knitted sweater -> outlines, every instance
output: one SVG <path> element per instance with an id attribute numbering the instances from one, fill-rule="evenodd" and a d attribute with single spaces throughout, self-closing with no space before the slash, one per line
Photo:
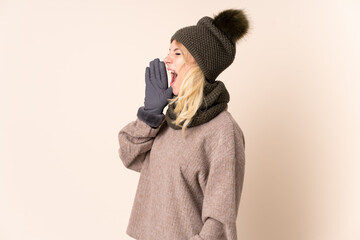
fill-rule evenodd
<path id="1" fill-rule="evenodd" d="M 208 122 L 196 127 L 188 128 L 185 132 L 186 138 L 182 138 L 181 131 L 170 128 L 164 120 L 162 125 L 155 130 L 142 121 L 137 119 L 124 127 L 118 134 L 120 147 L 119 152 L 120 157 L 126 167 L 141 173 L 129 223 L 127 229 L 127 235 L 139 240 L 237 240 L 236 220 L 243 183 L 245 160 L 245 143 L 242 131 L 229 112 L 225 110 L 216 117 Z"/>

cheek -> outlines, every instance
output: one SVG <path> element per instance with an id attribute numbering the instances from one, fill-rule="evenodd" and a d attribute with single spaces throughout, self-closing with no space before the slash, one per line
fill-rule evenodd
<path id="1" fill-rule="evenodd" d="M 178 58 L 174 60 L 174 64 L 176 67 L 178 71 L 179 69 L 180 71 L 181 67 L 182 69 L 185 63 L 184 59 L 182 57 L 178 57 Z"/>
<path id="2" fill-rule="evenodd" d="M 177 81 L 176 84 L 179 89 L 183 81 L 183 79 L 180 75 L 180 77 Z"/>

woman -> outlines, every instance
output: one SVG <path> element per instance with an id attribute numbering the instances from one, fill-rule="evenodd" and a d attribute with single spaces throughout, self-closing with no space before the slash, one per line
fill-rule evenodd
<path id="1" fill-rule="evenodd" d="M 217 76 L 233 62 L 235 55 L 235 43 L 248 31 L 248 21 L 242 10 L 230 9 L 220 13 L 213 19 L 209 17 L 202 17 L 196 25 L 180 29 L 172 37 L 168 56 L 161 63 L 159 59 L 152 60 L 145 73 L 146 86 L 144 106 L 139 108 L 136 120 L 125 126 L 119 133 L 119 155 L 126 167 L 141 173 L 127 232 L 129 236 L 139 240 L 233 240 L 237 239 L 236 226 L 236 219 L 243 183 L 245 159 L 245 143 L 242 131 L 227 109 L 229 95 L 223 83 L 216 80 Z M 166 66 L 171 73 L 170 88 L 168 84 Z M 162 114 L 164 107 L 169 103 L 166 115 Z"/>

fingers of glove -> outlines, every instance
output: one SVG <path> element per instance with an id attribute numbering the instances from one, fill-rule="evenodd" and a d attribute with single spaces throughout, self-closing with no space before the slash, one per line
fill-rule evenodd
<path id="1" fill-rule="evenodd" d="M 150 79 L 150 68 L 148 67 L 146 67 L 145 76 L 145 84 L 147 85 L 151 84 Z"/>
<path id="2" fill-rule="evenodd" d="M 150 80 L 150 69 L 151 68 L 147 67 L 145 73 L 145 77 L 146 89 L 149 90 L 154 90 L 153 84 Z"/>
<path id="3" fill-rule="evenodd" d="M 147 84 L 150 78 L 150 68 L 148 67 L 146 67 L 145 74 L 145 83 Z"/>
<path id="4" fill-rule="evenodd" d="M 157 57 L 154 61 L 155 73 L 155 78 L 158 82 L 160 79 L 160 61 Z"/>
<path id="5" fill-rule="evenodd" d="M 161 87 L 162 89 L 166 89 L 168 86 L 168 79 L 167 74 L 166 67 L 164 62 L 160 62 L 160 73 L 161 83 Z"/>
<path id="6" fill-rule="evenodd" d="M 154 59 L 154 60 L 150 62 L 150 82 L 151 80 L 154 84 L 156 78 L 156 74 L 155 71 L 156 73 L 155 64 L 156 59 Z"/>
<path id="7" fill-rule="evenodd" d="M 163 87 L 162 78 L 161 80 L 160 64 L 160 60 L 157 58 L 153 61 L 154 67 L 155 76 L 152 76 L 151 82 L 152 81 L 154 86 L 156 86 L 160 89 L 166 89 Z"/>

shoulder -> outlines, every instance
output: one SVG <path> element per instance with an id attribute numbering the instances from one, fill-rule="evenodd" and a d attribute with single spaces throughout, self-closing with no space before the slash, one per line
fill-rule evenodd
<path id="1" fill-rule="evenodd" d="M 205 131 L 206 133 L 201 135 L 203 135 L 203 139 L 207 146 L 207 149 L 211 152 L 220 152 L 224 153 L 230 151 L 234 148 L 241 148 L 241 149 L 245 147 L 245 140 L 244 135 L 242 130 L 236 121 L 231 114 L 226 109 L 210 121 L 202 125 L 201 125 L 203 134 Z"/>
<path id="2" fill-rule="evenodd" d="M 243 131 L 242 130 L 236 121 L 231 114 L 231 113 L 226 110 L 224 110 L 217 116 L 206 124 L 209 125 L 206 127 L 213 129 L 213 134 L 227 135 L 232 134 L 238 134 L 243 135 Z"/>
<path id="3" fill-rule="evenodd" d="M 245 144 L 245 140 L 244 135 L 242 130 L 230 112 L 225 110 L 216 117 L 207 123 L 210 130 L 205 141 L 207 146 L 208 154 L 210 162 L 216 161 L 231 162 L 236 161 L 240 161 L 240 162 L 244 160 Z"/>

